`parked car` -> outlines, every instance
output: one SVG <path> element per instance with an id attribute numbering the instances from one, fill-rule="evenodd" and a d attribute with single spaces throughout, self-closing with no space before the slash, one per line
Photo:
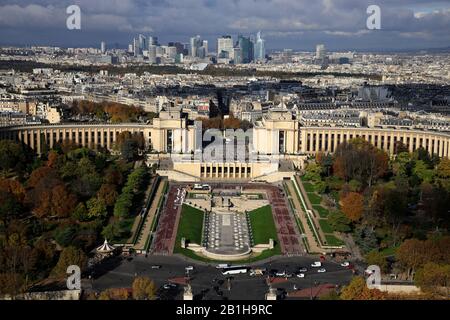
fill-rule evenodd
<path id="1" fill-rule="evenodd" d="M 177 286 L 176 284 L 168 283 L 170 284 L 166 284 L 162 287 L 167 290 L 174 288 L 178 287 Z"/>
<path id="2" fill-rule="evenodd" d="M 303 273 L 297 273 L 297 275 L 295 275 L 299 278 L 305 278 L 305 274 Z"/>
<path id="3" fill-rule="evenodd" d="M 187 271 L 193 271 L 194 269 L 194 267 L 192 266 L 188 266 L 184 269 Z"/>
<path id="4" fill-rule="evenodd" d="M 321 267 L 322 265 L 323 264 L 319 261 L 315 261 L 315 262 L 311 264 L 311 267 Z"/>
<path id="5" fill-rule="evenodd" d="M 264 275 L 265 270 L 261 269 L 251 269 L 249 275 L 252 276 L 260 276 Z"/>
<path id="6" fill-rule="evenodd" d="M 307 272 L 307 268 L 305 267 L 301 267 L 298 271 L 301 273 Z"/>
<path id="7" fill-rule="evenodd" d="M 160 269 L 161 267 L 161 265 L 153 265 L 152 264 L 151 269 Z"/>
<path id="8" fill-rule="evenodd" d="M 319 268 L 317 272 L 320 273 L 325 273 L 326 271 L 326 269 L 324 268 L 320 268 L 320 270 Z"/>
<path id="9" fill-rule="evenodd" d="M 351 264 L 350 263 L 346 261 L 340 264 L 342 267 L 347 267 Z"/>

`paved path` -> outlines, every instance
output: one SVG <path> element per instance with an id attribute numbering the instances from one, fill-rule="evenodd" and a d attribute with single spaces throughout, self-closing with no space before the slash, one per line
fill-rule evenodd
<path id="1" fill-rule="evenodd" d="M 312 231 L 309 226 L 307 221 L 306 214 L 303 209 L 292 181 L 286 183 L 287 187 L 294 205 L 297 216 L 300 220 L 305 232 L 306 237 L 308 242 L 310 252 L 320 253 L 324 251 L 317 243 L 315 239 Z"/>
<path id="2" fill-rule="evenodd" d="M 147 214 L 146 218 L 141 229 L 141 233 L 135 246 L 134 245 L 134 249 L 140 250 L 144 250 L 145 245 L 149 236 L 150 236 L 152 231 L 151 229 L 153 221 L 157 212 L 160 199 L 163 195 L 165 185 L 165 181 L 161 180 L 149 210 Z"/>

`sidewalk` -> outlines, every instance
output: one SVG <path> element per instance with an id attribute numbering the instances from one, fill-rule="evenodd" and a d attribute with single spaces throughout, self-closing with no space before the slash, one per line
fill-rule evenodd
<path id="1" fill-rule="evenodd" d="M 141 229 L 141 233 L 136 244 L 133 248 L 136 250 L 144 250 L 145 245 L 147 240 L 151 233 L 151 229 L 154 217 L 158 208 L 159 200 L 163 194 L 165 183 L 164 181 L 161 181 L 158 186 L 158 188 L 154 197 L 150 208 L 143 225 Z"/>
<path id="2" fill-rule="evenodd" d="M 289 181 L 286 185 L 291 196 L 295 209 L 297 216 L 300 220 L 305 232 L 306 237 L 308 242 L 309 250 L 310 252 L 321 253 L 324 251 L 317 243 L 315 239 L 312 231 L 309 226 L 307 221 L 306 214 L 302 208 L 302 206 L 298 198 L 297 193 L 294 186 L 292 181 Z"/>

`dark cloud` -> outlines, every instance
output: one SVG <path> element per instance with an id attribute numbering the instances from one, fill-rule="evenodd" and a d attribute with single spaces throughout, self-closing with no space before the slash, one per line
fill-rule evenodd
<path id="1" fill-rule="evenodd" d="M 217 36 L 224 34 L 253 34 L 259 30 L 263 30 L 268 48 L 277 48 L 312 49 L 316 43 L 324 43 L 331 48 L 367 49 L 374 48 L 386 49 L 439 47 L 448 46 L 450 41 L 450 2 L 446 0 L 439 1 L 419 0 L 217 0 L 46 0 L 40 1 L 24 0 L 0 0 L 0 44 L 51 44 L 67 46 L 96 45 L 102 40 L 114 44 L 125 45 L 138 33 L 157 35 L 163 42 L 172 41 L 188 42 L 190 36 L 199 34 L 208 39 L 213 47 Z M 79 5 L 82 11 L 82 31 L 67 31 L 65 24 L 66 15 L 65 8 L 73 3 Z M 382 30 L 370 31 L 366 29 L 367 7 L 371 4 L 380 5 L 382 17 Z"/>

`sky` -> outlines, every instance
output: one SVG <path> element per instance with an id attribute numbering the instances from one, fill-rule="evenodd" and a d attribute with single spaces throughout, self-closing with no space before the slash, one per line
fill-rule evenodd
<path id="1" fill-rule="evenodd" d="M 0 0 L 0 45 L 52 45 L 66 47 L 100 46 L 100 41 L 105 41 L 109 48 L 119 47 L 124 48 L 140 33 L 149 36 L 157 36 L 162 44 L 172 41 L 188 43 L 191 36 L 200 35 L 209 42 L 211 50 L 216 48 L 216 37 L 230 34 L 236 39 L 238 34 L 253 35 L 260 30 L 266 42 L 266 49 L 288 49 L 313 51 L 317 43 L 323 43 L 331 50 L 393 50 L 439 48 L 450 47 L 450 0 L 231 0 L 33 0 Z M 66 7 L 76 4 L 81 8 L 81 30 L 68 30 L 66 26 Z M 366 22 L 369 15 L 366 8 L 370 5 L 378 5 L 381 10 L 381 30 L 367 30 Z"/>

